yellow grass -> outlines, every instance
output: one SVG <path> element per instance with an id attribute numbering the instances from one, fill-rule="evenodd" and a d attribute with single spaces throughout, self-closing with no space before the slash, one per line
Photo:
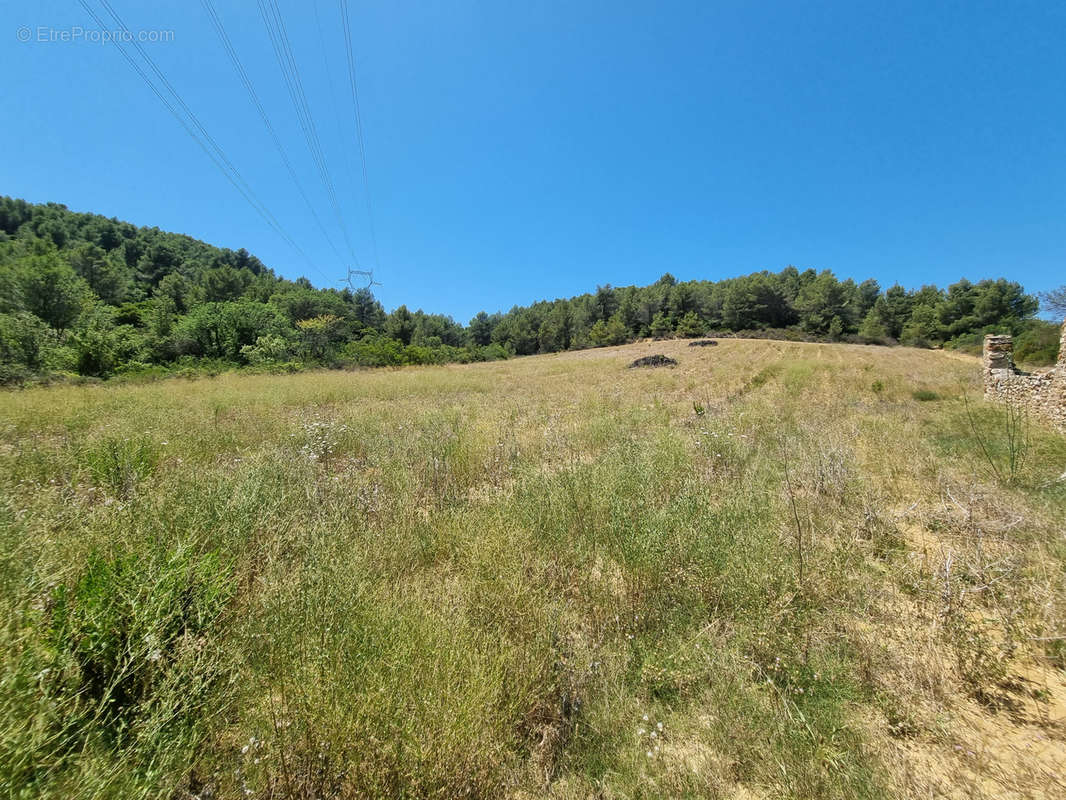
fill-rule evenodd
<path id="1" fill-rule="evenodd" d="M 229 374 L 206 380 L 36 389 L 0 395 L 0 442 L 3 634 L 0 781 L 11 795 L 207 797 L 1057 797 L 1066 793 L 1061 764 L 1066 763 L 1066 573 L 1066 440 L 1033 420 L 1012 456 L 1000 411 L 979 401 L 978 361 L 932 351 L 723 339 L 716 348 L 657 342 L 472 365 L 268 376 Z M 675 357 L 677 368 L 625 369 L 629 361 L 654 352 Z"/>

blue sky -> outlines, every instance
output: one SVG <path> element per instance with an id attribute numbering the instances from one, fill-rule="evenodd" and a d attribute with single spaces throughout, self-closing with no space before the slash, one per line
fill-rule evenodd
<path id="1" fill-rule="evenodd" d="M 1066 282 L 1066 2 L 921 1 L 917 2 L 586 2 L 350 1 L 378 254 L 376 292 L 388 309 L 403 303 L 467 320 L 476 312 L 591 291 L 598 284 L 647 284 L 668 270 L 681 279 L 714 279 L 792 264 L 910 286 L 1005 275 L 1035 292 Z M 109 0 L 131 30 L 173 30 L 172 41 L 143 45 L 264 203 L 311 258 L 314 270 L 241 198 L 109 43 L 38 41 L 43 32 L 97 27 L 75 0 L 4 1 L 0 66 L 7 77 L 0 115 L 0 192 L 182 232 L 222 246 L 246 247 L 287 278 L 305 274 L 317 285 L 339 284 L 346 266 L 324 242 L 198 2 L 191 0 Z M 317 0 L 321 37 L 312 0 L 278 0 L 354 248 L 364 264 L 373 263 L 336 0 Z M 254 2 L 213 1 L 311 199 L 332 237 L 341 240 Z M 32 41 L 17 41 L 24 25 Z"/>

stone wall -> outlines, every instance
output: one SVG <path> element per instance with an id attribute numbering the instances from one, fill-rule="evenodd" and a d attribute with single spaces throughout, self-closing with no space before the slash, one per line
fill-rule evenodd
<path id="1" fill-rule="evenodd" d="M 1064 323 L 1058 362 L 1054 368 L 1031 374 L 1018 371 L 1013 360 L 1013 344 L 1010 336 L 1000 335 L 986 335 L 984 345 L 984 386 L 986 399 L 1001 402 L 1007 402 L 1027 408 L 1030 412 L 1045 418 L 1058 428 L 1066 431 L 1066 323 Z"/>

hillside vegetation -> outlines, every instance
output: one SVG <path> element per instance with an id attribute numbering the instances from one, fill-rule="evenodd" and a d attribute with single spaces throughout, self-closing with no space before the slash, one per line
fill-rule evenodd
<path id="1" fill-rule="evenodd" d="M 876 281 L 839 280 L 831 271 L 787 269 L 716 281 L 678 281 L 668 273 L 647 287 L 598 287 L 595 293 L 536 303 L 501 313 L 480 312 L 465 326 L 446 316 L 400 306 L 387 314 L 368 289 L 315 289 L 308 279 L 285 280 L 247 251 L 218 248 L 191 238 L 92 214 L 75 213 L 58 204 L 37 205 L 0 196 L 0 383 L 23 383 L 56 374 L 106 378 L 116 375 L 152 376 L 174 372 L 212 372 L 239 367 L 288 372 L 307 366 L 382 366 L 496 360 L 512 356 L 611 346 L 646 337 L 700 336 L 710 329 L 778 338 L 977 348 L 984 332 L 1014 333 L 1019 359 L 1035 364 L 1054 363 L 1059 341 L 1057 326 L 1032 318 L 1039 303 L 1016 282 L 1007 280 L 960 281 L 943 290 L 931 285 L 911 291 L 897 285 L 883 291 Z"/>
<path id="2" fill-rule="evenodd" d="M 368 797 L 651 798 L 1063 797 L 1066 756 L 1066 439 L 980 401 L 978 360 L 942 351 L 723 339 L 717 347 L 688 348 L 683 341 L 638 344 L 493 363 L 285 375 L 241 375 L 134 385 L 60 386 L 0 394 L 0 686 L 0 785 L 6 795 L 23 797 L 298 798 Z M 658 351 L 679 360 L 675 368 L 625 369 L 629 361 Z"/>

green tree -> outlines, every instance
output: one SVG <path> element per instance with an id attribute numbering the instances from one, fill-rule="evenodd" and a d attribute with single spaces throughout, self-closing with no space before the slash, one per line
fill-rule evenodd
<path id="1" fill-rule="evenodd" d="M 136 273 L 137 280 L 154 289 L 166 275 L 179 270 L 182 260 L 176 249 L 167 242 L 160 240 L 148 246 L 142 256 L 137 260 Z"/>
<path id="2" fill-rule="evenodd" d="M 589 332 L 589 338 L 593 345 L 598 347 L 625 344 L 629 337 L 627 329 L 617 313 L 606 322 L 599 320 L 593 325 Z"/>
<path id="3" fill-rule="evenodd" d="M 620 315 L 617 311 L 607 322 L 605 328 L 605 332 L 604 343 L 609 346 L 614 346 L 624 344 L 629 340 L 629 332 Z"/>
<path id="4" fill-rule="evenodd" d="M 86 310 L 69 336 L 69 344 L 75 355 L 76 370 L 82 375 L 104 377 L 111 374 L 121 365 L 136 361 L 144 339 L 131 325 L 115 325 L 112 309 L 105 306 L 96 305 Z"/>
<path id="5" fill-rule="evenodd" d="M 45 365 L 48 351 L 56 345 L 54 334 L 42 320 L 29 312 L 22 311 L 11 313 L 0 313 L 0 383 L 22 378 L 25 374 L 41 371 Z"/>
<path id="6" fill-rule="evenodd" d="M 254 344 L 260 336 L 269 335 L 285 336 L 290 332 L 286 319 L 272 306 L 245 300 L 235 302 L 219 303 L 205 303 L 196 307 L 175 326 L 174 341 L 178 353 L 225 359 L 236 363 L 242 360 L 241 348 L 246 345 Z"/>
<path id="7" fill-rule="evenodd" d="M 871 308 L 867 314 L 859 327 L 858 334 L 866 343 L 882 343 L 888 338 L 889 334 L 882 321 L 880 315 L 875 308 Z"/>
<path id="8" fill-rule="evenodd" d="M 308 319 L 329 314 L 338 317 L 344 317 L 352 310 L 339 293 L 325 292 L 290 284 L 281 291 L 271 295 L 269 303 L 285 314 L 291 324 Z"/>
<path id="9" fill-rule="evenodd" d="M 618 307 L 618 299 L 613 288 L 609 284 L 598 287 L 593 300 L 593 306 L 595 310 L 595 319 L 601 320 L 605 322 L 614 314 Z"/>
<path id="10" fill-rule="evenodd" d="M 681 319 L 688 313 L 698 311 L 698 295 L 692 283 L 677 283 L 670 288 L 667 295 L 666 304 L 667 313 L 675 319 Z"/>
<path id="11" fill-rule="evenodd" d="M 536 328 L 534 328 L 532 319 L 527 314 L 521 314 L 516 320 L 511 332 L 510 341 L 516 355 L 528 355 L 536 353 L 539 346 Z"/>
<path id="12" fill-rule="evenodd" d="M 941 328 L 936 309 L 930 306 L 922 304 L 915 306 L 908 321 L 904 326 L 899 340 L 905 345 L 919 347 L 929 347 L 934 342 L 941 340 Z"/>
<path id="13" fill-rule="evenodd" d="M 702 336 L 706 331 L 706 327 L 694 311 L 689 311 L 679 320 L 677 328 L 677 334 L 682 337 L 691 338 Z"/>
<path id="14" fill-rule="evenodd" d="M 335 347 L 342 340 L 342 319 L 334 315 L 327 314 L 297 322 L 296 327 L 299 334 L 304 355 L 312 360 L 321 361 L 331 355 Z"/>
<path id="15" fill-rule="evenodd" d="M 80 315 L 85 304 L 92 296 L 89 286 L 70 266 L 55 254 L 29 258 L 22 271 L 21 292 L 26 309 L 40 318 L 57 330 L 62 331 L 68 329 Z"/>
<path id="16" fill-rule="evenodd" d="M 566 350 L 571 347 L 573 338 L 573 329 L 569 303 L 565 301 L 557 301 L 552 307 L 542 322 L 538 331 L 539 348 L 541 352 L 556 352 Z"/>
<path id="17" fill-rule="evenodd" d="M 816 333 L 832 335 L 835 329 L 838 336 L 853 329 L 855 308 L 853 304 L 854 296 L 847 286 L 839 282 L 831 271 L 826 270 L 822 272 L 812 281 L 804 285 L 796 299 L 796 308 L 799 313 L 801 325 L 807 330 Z"/>
<path id="18" fill-rule="evenodd" d="M 459 348 L 465 346 L 467 342 L 467 333 L 464 328 L 449 316 L 438 314 L 426 314 L 420 310 L 413 315 L 415 326 L 411 341 L 413 345 L 434 348 L 443 345 Z"/>
<path id="19" fill-rule="evenodd" d="M 946 296 L 938 308 L 939 323 L 948 337 L 975 332 L 987 327 L 1017 322 L 1032 316 L 1039 306 L 1036 298 L 1026 294 L 1020 284 L 1002 278 L 997 280 L 983 280 L 976 284 L 964 279 L 950 286 Z"/>
<path id="20" fill-rule="evenodd" d="M 595 322 L 589 331 L 589 339 L 593 346 L 598 347 L 605 346 L 607 335 L 607 325 L 601 318 Z"/>
<path id="21" fill-rule="evenodd" d="M 502 345 L 517 355 L 529 355 L 537 352 L 539 345 L 538 336 L 540 325 L 535 328 L 528 310 L 519 310 L 517 307 L 503 317 L 492 333 L 493 341 Z"/>
<path id="22" fill-rule="evenodd" d="M 382 331 L 385 325 L 386 315 L 381 305 L 368 288 L 361 288 L 353 293 L 351 302 L 353 318 L 363 327 Z"/>
<path id="23" fill-rule="evenodd" d="M 221 302 L 235 300 L 242 296 L 254 277 L 250 271 L 236 269 L 229 266 L 224 266 L 204 271 L 200 280 L 203 299 L 208 302 Z"/>
<path id="24" fill-rule="evenodd" d="M 878 297 L 871 311 L 875 314 L 877 322 L 887 335 L 895 339 L 899 339 L 903 329 L 911 314 L 913 306 L 913 299 L 901 285 L 895 284 Z"/>
<path id="25" fill-rule="evenodd" d="M 385 331 L 388 336 L 399 341 L 405 345 L 409 345 L 415 329 L 415 323 L 410 312 L 405 305 L 401 305 L 388 316 L 385 326 Z"/>
<path id="26" fill-rule="evenodd" d="M 185 313 L 199 300 L 196 288 L 185 276 L 177 272 L 173 272 L 163 277 L 158 284 L 155 294 L 156 298 L 165 298 L 171 302 L 176 313 Z"/>
<path id="27" fill-rule="evenodd" d="M 664 313 L 658 312 L 651 321 L 650 330 L 651 335 L 657 338 L 661 338 L 669 336 L 673 333 L 673 325 L 670 319 Z"/>
<path id="28" fill-rule="evenodd" d="M 874 279 L 866 279 L 856 287 L 856 295 L 857 301 L 856 318 L 863 318 L 873 307 L 881 293 L 879 283 Z"/>
<path id="29" fill-rule="evenodd" d="M 104 249 L 94 244 L 86 242 L 80 245 L 71 252 L 68 260 L 75 272 L 84 279 L 93 292 L 104 302 L 110 305 L 118 305 L 125 300 L 130 286 L 130 277 L 124 262 L 112 260 Z"/>
<path id="30" fill-rule="evenodd" d="M 473 343 L 479 346 L 487 346 L 492 340 L 492 333 L 495 326 L 493 318 L 484 311 L 480 311 L 469 323 L 468 328 Z"/>
<path id="31" fill-rule="evenodd" d="M 641 331 L 640 306 L 638 297 L 640 292 L 634 287 L 627 287 L 618 290 L 619 302 L 618 314 L 630 335 L 635 336 L 640 335 Z"/>
<path id="32" fill-rule="evenodd" d="M 783 288 L 778 280 L 767 275 L 754 275 L 730 280 L 723 293 L 721 313 L 723 324 L 732 330 L 741 330 L 757 328 L 764 326 L 783 327 L 793 323 L 795 319 L 795 315 Z"/>

